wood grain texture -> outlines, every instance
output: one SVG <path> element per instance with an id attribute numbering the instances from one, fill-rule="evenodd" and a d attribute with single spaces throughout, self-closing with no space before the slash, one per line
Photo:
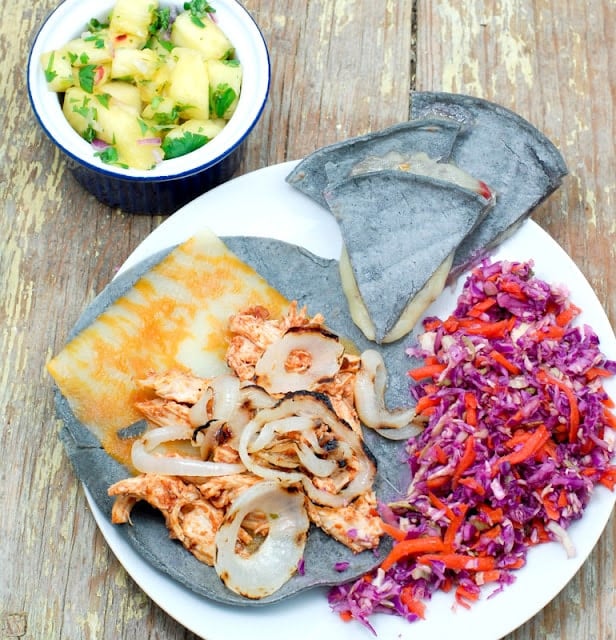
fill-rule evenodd
<path id="1" fill-rule="evenodd" d="M 613 324 L 616 320 L 614 234 L 614 96 L 616 92 L 614 39 L 616 6 L 613 0 L 517 0 L 450 2 L 439 0 L 417 0 L 417 42 L 415 47 L 412 19 L 415 2 L 390 0 L 245 0 L 269 43 L 272 62 L 272 92 L 263 116 L 249 140 L 241 172 L 300 157 L 325 144 L 395 123 L 408 117 L 410 91 L 417 73 L 417 88 L 459 91 L 487 97 L 513 108 L 551 136 L 562 149 L 572 173 L 564 186 L 534 216 L 567 250 L 594 286 Z M 43 366 L 60 347 L 84 306 L 101 290 L 136 245 L 163 220 L 159 217 L 133 216 L 103 206 L 76 184 L 58 153 L 37 126 L 28 104 L 24 74 L 29 44 L 55 0 L 26 4 L 1 0 L 3 19 L 0 23 L 0 112 L 4 115 L 0 146 L 0 348 L 3 355 L 0 378 L 0 509 L 0 639 L 192 640 L 196 638 L 147 598 L 113 557 L 93 522 L 83 494 L 58 441 L 50 381 Z M 613 518 L 597 547 L 573 581 L 554 602 L 507 640 L 616 640 L 615 525 Z"/>

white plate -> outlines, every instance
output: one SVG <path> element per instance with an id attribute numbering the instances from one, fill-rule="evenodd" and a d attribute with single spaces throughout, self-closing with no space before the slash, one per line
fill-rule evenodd
<path id="1" fill-rule="evenodd" d="M 276 238 L 299 244 L 327 258 L 338 258 L 341 242 L 338 228 L 332 216 L 283 181 L 295 163 L 285 163 L 244 175 L 203 195 L 174 214 L 141 243 L 121 268 L 121 272 L 154 253 L 183 241 L 205 226 L 220 235 L 251 235 Z M 516 573 L 518 580 L 496 597 L 488 599 L 489 590 L 470 610 L 453 607 L 452 595 L 438 593 L 427 605 L 426 620 L 410 624 L 399 618 L 383 615 L 374 616 L 372 622 L 380 639 L 391 640 L 407 637 L 420 640 L 454 637 L 458 640 L 496 640 L 517 628 L 551 601 L 574 575 L 592 550 L 605 526 L 614 506 L 615 494 L 600 486 L 594 494 L 582 520 L 572 525 L 569 532 L 577 550 L 575 558 L 567 559 L 564 549 L 557 543 L 545 544 L 531 550 L 526 567 Z M 222 606 L 200 597 L 150 566 L 118 533 L 87 494 L 95 518 L 108 544 L 127 571 L 148 596 L 171 616 L 194 633 L 210 640 L 228 640 L 231 628 L 235 637 L 248 637 L 252 640 L 312 640 L 319 637 L 352 640 L 374 637 L 358 623 L 343 623 L 328 607 L 325 589 L 317 589 L 280 603 L 258 608 Z M 603 353 L 616 360 L 616 339 L 603 309 L 585 278 L 562 249 L 535 222 L 529 221 L 499 248 L 494 257 L 524 261 L 534 259 L 536 275 L 552 283 L 566 283 L 576 304 L 584 310 L 580 321 L 590 324 L 600 337 Z M 461 277 L 457 289 L 446 290 L 428 312 L 443 316 L 453 309 L 462 281 Z M 605 385 L 611 396 L 616 398 L 616 385 L 611 378 Z M 580 615 L 593 615 L 589 610 Z"/>

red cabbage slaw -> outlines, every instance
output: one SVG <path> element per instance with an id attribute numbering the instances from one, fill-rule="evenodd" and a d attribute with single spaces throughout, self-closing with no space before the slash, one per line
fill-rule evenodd
<path id="1" fill-rule="evenodd" d="M 409 372 L 418 418 L 426 424 L 421 434 L 407 442 L 406 451 L 412 479 L 405 499 L 380 507 L 385 529 L 395 540 L 392 551 L 379 568 L 355 582 L 332 588 L 328 597 L 331 608 L 346 620 L 356 619 L 374 632 L 368 617 L 376 612 L 398 615 L 412 622 L 425 616 L 425 603 L 436 590 L 453 591 L 456 602 L 465 607 L 480 597 L 482 585 L 493 584 L 489 598 L 514 580 L 514 571 L 525 565 L 528 548 L 543 542 L 559 540 L 570 556 L 575 553 L 566 531 L 571 522 L 580 518 L 597 483 L 613 490 L 616 482 L 616 466 L 612 462 L 616 421 L 611 409 L 615 406 L 603 388 L 603 379 L 616 374 L 616 362 L 607 359 L 600 351 L 598 338 L 590 326 L 573 324 L 580 311 L 569 299 L 565 287 L 552 286 L 534 276 L 532 262 L 485 261 L 468 276 L 453 314 L 446 319 L 426 318 L 416 346 L 407 350 L 410 356 L 423 358 L 423 364 Z"/>

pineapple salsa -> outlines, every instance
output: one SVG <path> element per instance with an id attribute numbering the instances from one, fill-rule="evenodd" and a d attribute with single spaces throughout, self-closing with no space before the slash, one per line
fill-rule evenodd
<path id="1" fill-rule="evenodd" d="M 41 62 L 49 89 L 63 95 L 63 113 L 72 127 L 93 146 L 93 152 L 105 163 L 125 168 L 150 169 L 163 160 L 178 157 L 203 146 L 221 131 L 234 112 L 239 98 L 242 79 L 242 70 L 232 44 L 217 24 L 213 7 L 205 0 L 194 0 L 184 3 L 183 10 L 160 6 L 157 0 L 118 0 L 105 24 L 94 18 L 86 25 L 84 33 L 60 48 L 43 54 Z"/>

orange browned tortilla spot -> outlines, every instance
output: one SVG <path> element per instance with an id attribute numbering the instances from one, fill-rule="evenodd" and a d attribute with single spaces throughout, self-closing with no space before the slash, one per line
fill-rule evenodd
<path id="1" fill-rule="evenodd" d="M 229 317 L 240 308 L 262 305 L 275 314 L 283 313 L 290 303 L 250 267 L 240 260 L 210 231 L 199 234 L 175 248 L 159 263 L 139 278 L 132 288 L 109 307 L 88 327 L 67 344 L 48 364 L 48 369 L 78 419 L 95 433 L 109 454 L 125 464 L 129 463 L 130 446 L 115 433 L 142 418 L 134 403 L 148 398 L 150 391 L 139 389 L 135 381 L 152 370 L 183 369 L 205 378 L 226 371 L 225 356 L 229 335 L 227 328 Z"/>

